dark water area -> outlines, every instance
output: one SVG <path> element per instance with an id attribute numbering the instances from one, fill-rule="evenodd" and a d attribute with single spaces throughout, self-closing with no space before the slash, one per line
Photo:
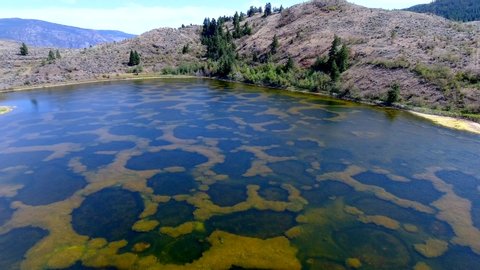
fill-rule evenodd
<path id="1" fill-rule="evenodd" d="M 406 112 L 386 110 L 324 97 L 306 95 L 210 80 L 188 79 L 167 79 L 130 82 L 97 84 L 1 94 L 0 105 L 15 106 L 13 111 L 0 118 L 0 269 L 83 269 L 442 269 L 478 269 L 480 264 L 480 136 L 435 126 Z"/>

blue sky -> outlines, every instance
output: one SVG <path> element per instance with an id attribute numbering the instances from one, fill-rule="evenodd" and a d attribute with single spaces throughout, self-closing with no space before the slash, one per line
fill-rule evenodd
<path id="1" fill-rule="evenodd" d="M 186 0 L 163 1 L 157 0 L 29 0 L 14 0 L 12 1 L 2 1 L 0 12 L 0 18 L 10 18 L 14 17 L 44 20 L 57 23 L 93 29 L 113 29 L 135 34 L 139 34 L 158 27 L 177 27 L 183 24 L 200 24 L 205 17 L 215 17 L 233 14 L 236 10 L 246 11 L 250 5 L 262 6 L 269 0 L 245 0 L 239 1 L 217 0 L 204 0 L 200 1 Z M 415 4 L 431 2 L 429 0 L 349 0 L 364 6 L 389 9 L 408 7 Z M 286 7 L 303 2 L 303 0 L 272 0 L 271 3 L 275 6 L 282 5 Z"/>

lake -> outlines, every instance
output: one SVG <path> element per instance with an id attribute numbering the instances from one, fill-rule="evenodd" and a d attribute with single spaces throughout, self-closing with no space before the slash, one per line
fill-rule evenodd
<path id="1" fill-rule="evenodd" d="M 0 106 L 16 106 L 13 111 L 0 117 L 0 269 L 382 269 L 480 269 L 480 136 L 442 128 L 402 111 L 372 107 L 329 98 L 210 80 L 192 79 L 166 79 L 85 85 L 2 94 L 0 98 Z"/>

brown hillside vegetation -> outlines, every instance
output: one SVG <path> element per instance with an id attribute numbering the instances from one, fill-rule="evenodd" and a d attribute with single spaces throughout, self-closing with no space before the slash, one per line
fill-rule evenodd
<path id="1" fill-rule="evenodd" d="M 265 18 L 259 14 L 245 20 L 253 29 L 252 35 L 236 40 L 237 51 L 241 59 L 251 59 L 254 54 L 261 55 L 267 52 L 274 36 L 279 38 L 279 52 L 273 57 L 274 62 L 283 63 L 291 56 L 300 67 L 309 68 L 318 56 L 327 54 L 335 33 L 350 47 L 352 59 L 350 69 L 342 75 L 341 94 L 354 99 L 382 100 L 393 84 L 400 84 L 401 102 L 407 105 L 440 109 L 456 109 L 469 113 L 480 113 L 480 80 L 478 38 L 480 34 L 480 25 L 473 23 L 465 24 L 451 21 L 435 16 L 402 11 L 390 11 L 361 7 L 342 0 L 316 0 L 294 6 Z M 130 40 L 79 50 L 63 51 L 64 57 L 51 64 L 43 64 L 40 55 L 48 55 L 48 49 L 31 48 L 32 54 L 26 57 L 17 55 L 19 44 L 0 43 L 1 69 L 0 89 L 23 86 L 110 77 L 134 71 L 127 64 L 130 50 L 137 50 L 141 55 L 143 72 L 159 73 L 165 68 L 203 62 L 204 49 L 200 42 L 200 26 L 191 26 L 178 29 L 156 29 Z M 187 44 L 191 49 L 184 55 L 181 48 Z"/>

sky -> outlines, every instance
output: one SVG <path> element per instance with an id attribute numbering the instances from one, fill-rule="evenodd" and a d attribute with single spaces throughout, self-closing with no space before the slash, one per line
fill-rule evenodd
<path id="1" fill-rule="evenodd" d="M 36 19 L 84 28 L 107 30 L 119 30 L 133 34 L 139 34 L 160 27 L 178 27 L 184 24 L 201 24 L 206 16 L 214 18 L 225 15 L 232 15 L 236 10 L 246 12 L 249 6 L 264 6 L 268 0 L 239 0 L 235 1 L 221 0 L 176 0 L 172 1 L 154 0 L 25 0 L 14 0 L 12 1 L 2 1 L 0 11 L 0 18 L 13 18 Z M 389 9 L 397 9 L 409 7 L 416 4 L 428 3 L 432 0 L 348 0 L 357 4 L 369 7 Z M 303 0 L 271 0 L 273 7 L 282 5 L 286 7 L 303 2 Z"/>

